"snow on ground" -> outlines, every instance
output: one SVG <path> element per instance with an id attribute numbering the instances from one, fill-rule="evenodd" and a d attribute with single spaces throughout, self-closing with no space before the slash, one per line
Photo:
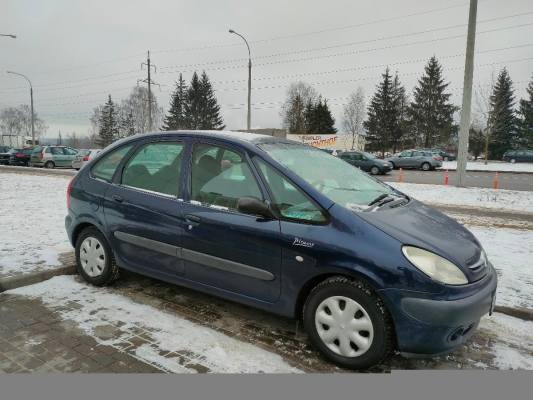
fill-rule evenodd
<path id="1" fill-rule="evenodd" d="M 73 276 L 59 276 L 38 284 L 8 291 L 7 294 L 17 294 L 41 299 L 47 307 L 59 307 L 72 301 L 80 304 L 82 308 L 66 311 L 59 311 L 65 320 L 70 319 L 78 323 L 78 327 L 93 337 L 101 344 L 111 345 L 128 340 L 135 328 L 145 331 L 151 338 L 151 342 L 137 348 L 135 356 L 140 360 L 171 372 L 180 373 L 193 373 L 197 371 L 179 363 L 174 359 L 160 356 L 165 351 L 186 353 L 190 359 L 189 364 L 199 364 L 210 367 L 211 372 L 236 373 L 275 373 L 302 372 L 287 364 L 280 356 L 244 342 L 229 337 L 212 329 L 201 326 L 182 318 L 159 310 L 151 306 L 136 303 L 123 296 L 111 293 L 105 288 L 100 288 L 76 282 Z M 101 340 L 94 332 L 103 325 L 118 326 L 123 333 L 108 340 Z"/>
<path id="2" fill-rule="evenodd" d="M 533 213 L 533 196 L 532 192 L 526 191 L 518 191 L 498 189 L 480 188 L 471 187 L 465 188 L 458 188 L 453 186 L 401 183 L 396 182 L 387 184 L 420 201 L 431 204 L 441 204 L 474 207 L 492 208 L 504 211 L 525 213 Z"/>
<path id="3" fill-rule="evenodd" d="M 493 341 L 492 351 L 495 356 L 493 364 L 500 369 L 533 369 L 533 341 L 530 339 L 533 331 L 533 322 L 519 319 L 499 313 L 495 313 L 491 316 L 486 316 L 482 318 L 479 329 L 496 336 L 497 340 Z"/>
<path id="4" fill-rule="evenodd" d="M 60 265 L 58 257 L 62 253 L 72 251 L 72 247 L 68 240 L 64 225 L 64 218 L 66 214 L 66 191 L 69 181 L 65 177 L 40 176 L 20 174 L 0 173 L 0 277 L 6 277 L 22 273 L 29 273 L 37 269 L 47 269 Z"/>
<path id="5" fill-rule="evenodd" d="M 466 170 L 483 171 L 513 172 L 529 172 L 533 173 L 533 163 L 517 163 L 513 164 L 505 162 L 489 161 L 487 165 L 484 164 L 484 161 L 477 161 L 475 162 L 467 162 Z M 457 170 L 457 161 L 451 161 L 449 162 L 443 162 L 442 169 Z"/>

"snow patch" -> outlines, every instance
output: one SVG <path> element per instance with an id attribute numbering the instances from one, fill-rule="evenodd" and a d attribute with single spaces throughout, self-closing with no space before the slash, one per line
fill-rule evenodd
<path id="1" fill-rule="evenodd" d="M 63 319 L 70 319 L 78 323 L 78 327 L 94 338 L 100 343 L 117 347 L 118 343 L 124 343 L 136 335 L 132 333 L 142 329 L 144 337 L 149 336 L 151 340 L 135 349 L 135 357 L 167 371 L 179 373 L 197 371 L 193 367 L 199 365 L 207 368 L 212 372 L 239 373 L 286 373 L 291 372 L 296 373 L 301 371 L 288 365 L 280 356 L 243 342 L 234 339 L 212 329 L 200 326 L 180 317 L 161 311 L 151 306 L 136 303 L 123 296 L 110 293 L 107 289 L 76 283 L 73 276 L 59 276 L 41 283 L 12 290 L 5 293 L 24 295 L 30 298 L 40 298 L 47 307 L 59 307 L 71 302 L 77 302 L 82 308 L 60 311 Z M 120 326 L 120 332 L 108 340 L 104 340 L 95 333 L 107 326 L 113 327 Z M 160 355 L 162 351 L 178 353 L 175 357 L 166 358 Z"/>
<path id="2" fill-rule="evenodd" d="M 533 163 L 517 163 L 513 164 L 504 162 L 489 161 L 487 165 L 484 164 L 484 161 L 478 161 L 476 162 L 467 162 L 466 170 L 483 171 L 490 171 L 513 172 L 533 172 Z M 443 162 L 442 169 L 457 170 L 457 161 L 451 161 L 449 162 Z"/>

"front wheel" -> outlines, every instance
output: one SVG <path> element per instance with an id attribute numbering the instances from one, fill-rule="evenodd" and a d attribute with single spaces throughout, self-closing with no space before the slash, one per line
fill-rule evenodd
<path id="1" fill-rule="evenodd" d="M 378 175 L 380 172 L 379 168 L 376 166 L 372 166 L 374 167 L 371 167 L 370 171 L 372 175 Z"/>
<path id="2" fill-rule="evenodd" d="M 448 157 L 444 157 L 443 160 L 444 162 L 448 162 L 449 160 L 449 158 Z"/>
<path id="3" fill-rule="evenodd" d="M 313 289 L 308 297 L 303 310 L 304 327 L 314 348 L 326 359 L 342 367 L 359 370 L 367 369 L 379 364 L 392 348 L 393 338 L 392 321 L 381 299 L 364 284 L 341 277 L 334 277 L 326 280 Z"/>
<path id="4" fill-rule="evenodd" d="M 77 239 L 75 252 L 78 272 L 83 278 L 87 282 L 97 286 L 106 286 L 118 277 L 119 273 L 119 269 L 115 261 L 114 255 L 105 236 L 95 227 L 90 227 L 83 230 Z"/>
<path id="5" fill-rule="evenodd" d="M 423 171 L 429 171 L 431 169 L 431 165 L 430 164 L 426 162 L 427 163 L 423 163 L 421 167 Z"/>

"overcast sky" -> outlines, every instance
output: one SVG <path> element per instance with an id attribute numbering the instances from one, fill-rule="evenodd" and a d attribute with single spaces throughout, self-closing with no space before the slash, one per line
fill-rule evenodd
<path id="1" fill-rule="evenodd" d="M 460 105 L 468 15 L 468 0 L 327 0 L 187 0 L 119 0 L 84 1 L 62 0 L 0 0 L 0 34 L 14 34 L 18 38 L 0 37 L 0 108 L 30 103 L 27 81 L 18 76 L 5 73 L 9 70 L 26 75 L 34 85 L 34 108 L 49 127 L 46 137 L 57 137 L 59 132 L 85 134 L 90 125 L 89 116 L 94 106 L 105 102 L 109 93 L 118 102 L 127 95 L 139 78 L 146 79 L 146 69 L 140 70 L 148 49 L 158 70 L 151 78 L 162 86 L 161 91 L 155 86 L 156 98 L 166 111 L 174 83 L 181 71 L 188 83 L 194 70 L 205 70 L 213 83 L 227 129 L 244 129 L 246 125 L 247 79 L 247 48 L 241 38 L 227 32 L 231 28 L 244 36 L 250 43 L 252 58 L 252 127 L 280 128 L 279 107 L 285 96 L 285 86 L 294 80 L 302 80 L 313 85 L 322 96 L 328 99 L 339 130 L 342 105 L 350 92 L 361 86 L 370 98 L 386 66 L 399 73 L 409 93 L 422 73 L 424 65 L 433 54 L 442 62 L 455 104 Z M 533 0 L 479 0 L 474 82 L 484 82 L 494 68 L 497 72 L 506 65 L 514 82 L 517 98 L 525 96 L 525 89 L 533 74 Z"/>

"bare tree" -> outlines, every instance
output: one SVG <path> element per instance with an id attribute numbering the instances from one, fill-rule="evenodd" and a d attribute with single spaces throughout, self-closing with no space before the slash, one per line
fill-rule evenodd
<path id="1" fill-rule="evenodd" d="M 279 114 L 282 121 L 282 126 L 291 134 L 305 134 L 305 118 L 304 116 L 306 105 L 310 103 L 315 103 L 318 97 L 318 94 L 312 86 L 302 81 L 298 81 L 290 83 L 290 84 L 286 92 L 286 97 Z"/>
<path id="2" fill-rule="evenodd" d="M 495 110 L 492 105 L 491 96 L 493 94 L 497 79 L 494 69 L 490 77 L 484 82 L 479 84 L 475 91 L 472 124 L 473 128 L 481 131 L 485 141 L 484 162 L 487 165 L 488 155 L 488 147 L 493 137 L 493 133 L 502 127 L 503 121 L 497 116 L 501 115 L 500 110 Z"/>
<path id="3" fill-rule="evenodd" d="M 31 136 L 31 108 L 27 105 L 21 105 L 18 107 L 13 107 L 5 108 L 0 111 L 0 132 L 5 135 L 22 136 L 24 135 Z M 35 136 L 38 138 L 44 135 L 49 127 L 45 125 L 44 119 L 43 121 L 34 110 L 34 116 Z"/>
<path id="4" fill-rule="evenodd" d="M 364 89 L 362 87 L 358 87 L 356 91 L 351 93 L 349 97 L 348 103 L 344 106 L 341 118 L 342 126 L 346 133 L 350 135 L 351 145 L 351 150 L 355 150 L 355 145 L 358 141 L 361 134 L 364 133 L 364 128 L 363 123 L 366 116 L 366 106 Z"/>
<path id="5" fill-rule="evenodd" d="M 127 98 L 122 100 L 118 108 L 118 113 L 119 121 L 125 121 L 131 113 L 133 115 L 134 127 L 135 133 L 147 133 L 149 130 L 149 122 L 148 93 L 148 89 L 144 87 L 136 86 Z M 163 108 L 159 106 L 154 93 L 152 93 L 152 119 L 154 127 L 162 127 L 164 116 Z"/>

